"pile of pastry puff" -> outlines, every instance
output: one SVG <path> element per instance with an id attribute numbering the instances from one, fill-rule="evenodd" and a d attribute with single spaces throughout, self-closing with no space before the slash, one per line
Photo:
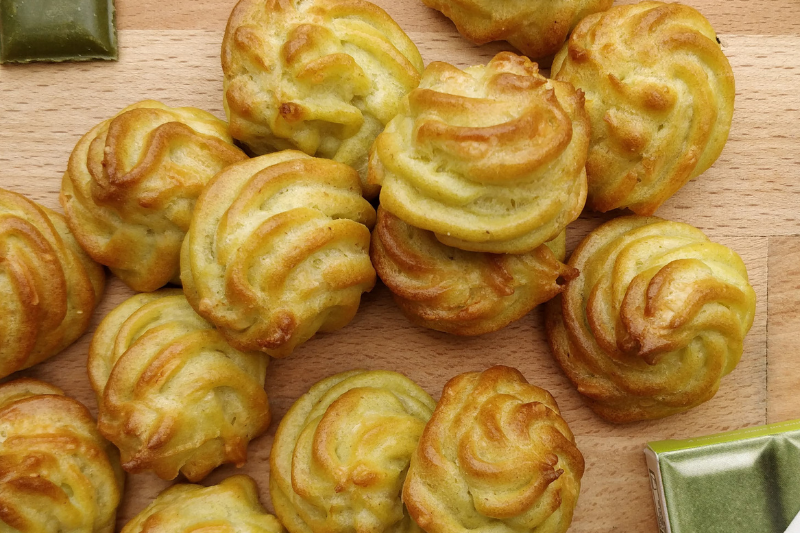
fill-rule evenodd
<path id="1" fill-rule="evenodd" d="M 197 482 L 222 463 L 244 464 L 249 441 L 267 430 L 271 413 L 263 386 L 269 357 L 284 357 L 316 334 L 343 328 L 357 312 L 361 296 L 381 278 L 408 319 L 421 326 L 458 335 L 479 335 L 499 330 L 547 300 L 547 332 L 554 357 L 597 415 L 618 423 L 669 416 L 708 401 L 739 361 L 756 307 L 742 258 L 693 227 L 651 216 L 664 201 L 715 163 L 727 139 L 735 100 L 732 70 L 708 21 L 690 6 L 652 2 L 612 7 L 609 0 L 519 2 L 499 14 L 489 0 L 424 0 L 450 17 L 464 36 L 478 43 L 505 38 L 529 56 L 553 65 L 548 79 L 528 57 L 506 52 L 466 70 L 438 61 L 425 66 L 415 44 L 383 10 L 363 0 L 241 0 L 231 15 L 222 45 L 226 123 L 204 111 L 145 101 L 130 106 L 86 133 L 70 156 L 60 193 L 65 217 L 8 190 L 0 196 L 0 378 L 44 361 L 83 335 L 105 287 L 104 265 L 138 293 L 107 315 L 93 335 L 87 369 L 100 406 L 97 424 L 85 408 L 46 383 L 22 379 L 0 385 L 0 531 L 111 532 L 126 470 Z M 564 532 L 570 525 L 585 463 L 553 398 L 508 367 L 455 376 L 446 386 L 438 403 L 406 377 L 389 371 L 347 372 L 324 379 L 298 400 L 280 424 L 270 457 L 270 491 L 279 521 L 264 512 L 252 479 L 238 475 L 210 488 L 180 484 L 166 491 L 123 529 L 124 533 L 198 530 L 307 533 L 384 532 Z M 636 215 L 616 218 L 590 233 L 565 264 L 565 229 L 586 208 L 599 211 L 628 208 Z"/>

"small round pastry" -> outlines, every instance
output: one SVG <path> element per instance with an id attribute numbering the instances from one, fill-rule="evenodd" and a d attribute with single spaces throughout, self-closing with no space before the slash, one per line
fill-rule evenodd
<path id="1" fill-rule="evenodd" d="M 455 377 L 448 382 L 412 458 L 403 490 L 403 499 L 413 519 L 428 533 L 487 533 L 496 532 L 519 533 L 563 533 L 569 528 L 580 490 L 580 484 L 585 468 L 583 456 L 576 446 L 574 437 L 550 393 L 528 383 L 518 370 L 497 365 L 483 372 L 471 372 Z"/>
<path id="2" fill-rule="evenodd" d="M 592 138 L 587 164 L 589 187 L 587 206 L 602 212 L 625 207 L 640 215 L 650 215 L 690 180 L 705 172 L 718 158 L 727 140 L 734 110 L 735 85 L 733 71 L 709 22 L 693 8 L 676 3 L 642 2 L 637 4 L 616 6 L 604 13 L 591 15 L 581 21 L 553 62 L 552 78 L 571 83 L 586 94 L 586 109 L 591 119 Z"/>
<path id="3" fill-rule="evenodd" d="M 402 486 L 408 465 L 424 427 L 435 407 L 433 399 L 410 379 L 395 372 L 358 370 L 338 374 L 318 382 L 290 408 L 278 427 L 270 457 L 270 492 L 277 516 L 290 533 L 343 533 L 357 531 L 369 531 L 377 533 L 423 533 L 406 512 L 401 499 Z"/>
<path id="4" fill-rule="evenodd" d="M 66 396 L 58 387 L 33 379 L 17 379 L 0 385 L 0 531 L 24 533 L 114 533 L 116 510 L 121 498 L 125 476 L 120 468 L 117 450 L 99 434 L 89 411 L 79 402 Z"/>
<path id="5" fill-rule="evenodd" d="M 80 247 L 71 233 L 62 215 L 35 203 L 16 193 L 0 188 L 0 378 L 36 364 L 60 352 L 80 337 L 89 326 L 93 312 L 103 293 L 105 285 L 105 274 L 101 266 L 92 261 Z"/>
<path id="6" fill-rule="evenodd" d="M 224 75 L 224 104 L 233 137 L 243 142 L 256 154 L 294 148 L 319 157 L 328 158 L 354 167 L 360 173 L 365 196 L 375 197 L 379 189 L 365 186 L 368 152 L 375 138 L 398 110 L 400 99 L 419 84 L 423 61 L 415 45 L 391 17 L 379 7 L 364 0 L 240 0 L 230 15 L 222 46 L 222 67 Z"/>
<path id="7" fill-rule="evenodd" d="M 483 44 L 493 41 L 506 40 L 531 59 L 550 58 L 559 50 L 576 24 L 587 15 L 605 10 L 612 6 L 613 0 L 422 0 L 426 5 L 441 12 L 453 22 L 462 36 L 477 44 Z"/>
<path id="8" fill-rule="evenodd" d="M 725 246 L 711 242 L 701 231 L 689 225 L 651 217 L 628 216 L 615 219 L 599 227 L 587 236 L 570 258 L 569 265 L 580 270 L 580 275 L 567 283 L 563 294 L 550 302 L 547 309 L 547 331 L 554 357 L 594 412 L 608 421 L 620 423 L 659 418 L 682 412 L 711 399 L 719 388 L 721 378 L 733 370 L 742 356 L 744 338 L 753 323 L 756 300 L 744 263 L 737 254 Z"/>
<path id="9" fill-rule="evenodd" d="M 121 533 L 221 533 L 284 533 L 284 529 L 275 517 L 266 512 L 259 501 L 258 488 L 254 480 L 247 475 L 236 475 L 228 478 L 217 485 L 207 487 L 190 484 L 176 484 L 160 493 L 154 501 L 124 526 Z"/>
<path id="10" fill-rule="evenodd" d="M 257 352 L 244 353 L 232 348 L 212 325 L 195 313 L 179 289 L 164 289 L 156 292 L 137 294 L 109 313 L 99 326 L 91 343 L 88 361 L 89 379 L 98 398 L 99 414 L 98 429 L 121 450 L 123 468 L 133 474 L 152 469 L 162 479 L 174 479 L 180 471 L 189 481 L 198 481 L 219 465 L 230 462 L 242 467 L 246 460 L 248 442 L 267 430 L 270 420 L 268 400 L 264 387 L 268 358 Z"/>
<path id="11" fill-rule="evenodd" d="M 362 293 L 370 291 L 375 284 L 375 273 L 369 258 L 370 229 L 375 223 L 375 210 L 362 196 L 357 172 L 346 165 L 309 156 L 299 151 L 283 151 L 232 165 L 215 177 L 198 200 L 191 228 L 183 245 L 181 264 L 184 290 L 189 301 L 198 313 L 216 325 L 231 344 L 241 350 L 260 350 L 274 357 L 284 357 L 316 333 L 335 331 L 349 323 L 357 311 Z"/>
<path id="12" fill-rule="evenodd" d="M 578 271 L 560 262 L 564 259 L 563 252 L 559 260 L 558 251 L 565 249 L 565 235 L 563 231 L 556 239 L 528 253 L 519 255 L 467 252 L 441 244 L 431 232 L 410 226 L 383 208 L 379 208 L 371 248 L 371 258 L 379 277 L 392 292 L 395 301 L 409 320 L 420 326 L 457 335 L 474 336 L 496 331 L 521 318 L 538 305 L 550 299 L 562 291 L 564 281 L 576 277 Z"/>
<path id="13" fill-rule="evenodd" d="M 404 99 L 399 113 L 377 139 L 370 157 L 370 183 L 381 185 L 380 204 L 411 226 L 432 231 L 441 243 L 464 250 L 497 253 L 527 253 L 553 239 L 578 217 L 584 205 L 587 186 L 585 164 L 590 132 L 589 121 L 583 107 L 583 94 L 566 83 L 548 80 L 539 74 L 537 65 L 524 57 L 505 51 L 494 57 L 488 65 L 471 67 L 464 71 L 443 62 L 431 63 L 425 71 L 421 84 Z"/>
<path id="14" fill-rule="evenodd" d="M 72 231 L 80 244 L 95 261 L 107 266 L 134 291 L 147 292 L 155 290 L 170 282 L 179 283 L 180 246 L 188 228 L 195 201 L 205 184 L 219 171 L 230 164 L 248 157 L 233 145 L 225 123 L 207 112 L 194 108 L 170 108 L 156 101 L 143 101 L 126 108 L 114 117 L 99 124 L 83 136 L 73 151 L 63 180 L 60 199 Z"/>

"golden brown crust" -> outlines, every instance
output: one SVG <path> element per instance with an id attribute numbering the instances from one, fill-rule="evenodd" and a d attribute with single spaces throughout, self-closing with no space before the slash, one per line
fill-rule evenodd
<path id="1" fill-rule="evenodd" d="M 422 0 L 426 5 L 441 12 L 454 22 L 462 36 L 478 44 L 483 44 L 493 41 L 506 40 L 531 59 L 551 58 L 561 47 L 576 24 L 587 15 L 605 10 L 611 7 L 614 0 Z"/>
<path id="2" fill-rule="evenodd" d="M 562 296 L 551 301 L 547 309 L 547 332 L 553 352 L 563 370 L 596 413 L 607 420 L 618 423 L 665 417 L 694 407 L 712 398 L 718 389 L 722 378 L 734 369 L 742 355 L 744 337 L 751 327 L 755 311 L 755 293 L 749 283 L 745 265 L 737 254 L 726 247 L 712 242 L 699 230 L 688 225 L 651 217 L 630 216 L 615 219 L 591 232 L 570 258 L 569 264 L 581 271 L 580 275 L 568 283 Z"/>
<path id="3" fill-rule="evenodd" d="M 364 0 L 241 0 L 234 9 L 228 23 L 222 47 L 222 65 L 224 76 L 224 103 L 232 135 L 246 144 L 257 154 L 292 148 L 350 165 L 361 174 L 365 197 L 375 197 L 378 191 L 376 187 L 366 187 L 367 153 L 375 138 L 397 111 L 400 99 L 418 84 L 424 64 L 417 48 L 396 23 L 380 8 Z"/>
<path id="4" fill-rule="evenodd" d="M 99 434 L 88 410 L 76 400 L 66 397 L 57 387 L 32 379 L 21 379 L 0 385 L 0 530 L 27 533 L 114 533 L 117 506 L 120 502 L 124 480 L 116 449 Z"/>
<path id="5" fill-rule="evenodd" d="M 247 475 L 236 475 L 228 478 L 216 485 L 207 487 L 189 484 L 177 484 L 161 492 L 153 502 L 126 524 L 120 533 L 285 533 L 284 529 L 275 517 L 267 513 L 259 502 L 258 489 L 254 480 Z"/>
<path id="6" fill-rule="evenodd" d="M 649 215 L 690 180 L 705 172 L 718 158 L 727 140 L 734 108 L 735 86 L 733 72 L 708 21 L 693 8 L 676 3 L 642 2 L 638 4 L 617 6 L 604 13 L 589 16 L 580 23 L 553 62 L 553 78 L 571 83 L 586 93 L 586 107 L 592 122 L 592 139 L 587 166 L 589 185 L 588 207 L 600 211 L 628 207 L 637 214 Z"/>
<path id="7" fill-rule="evenodd" d="M 549 392 L 529 384 L 518 370 L 497 365 L 485 371 L 462 374 L 449 381 L 413 455 L 403 490 L 403 498 L 412 517 L 428 533 L 484 533 L 502 531 L 512 533 L 563 533 L 568 529 L 578 497 L 585 464 L 572 433 L 560 414 L 557 404 Z"/>
<path id="8" fill-rule="evenodd" d="M 164 479 L 173 479 L 181 472 L 191 481 L 198 481 L 219 465 L 226 463 L 245 464 L 248 442 L 265 431 L 270 423 L 269 405 L 264 386 L 268 360 L 262 353 L 243 353 L 228 345 L 217 330 L 194 312 L 179 289 L 165 289 L 152 293 L 137 294 L 109 313 L 99 326 L 91 343 L 88 363 L 89 377 L 98 399 L 100 432 L 121 450 L 123 469 L 133 473 L 151 470 Z"/>
<path id="9" fill-rule="evenodd" d="M 169 282 L 179 283 L 179 262 L 180 246 L 189 224 L 195 200 L 211 177 L 227 165 L 245 159 L 246 155 L 233 145 L 225 123 L 210 114 L 195 108 L 171 108 L 155 101 L 143 101 L 126 108 L 114 117 L 99 124 L 84 136 L 75 147 L 62 182 L 61 201 L 71 229 L 82 246 L 95 261 L 107 266 L 133 290 L 144 292 L 156 290 Z"/>
<path id="10" fill-rule="evenodd" d="M 519 255 L 467 252 L 441 244 L 431 232 L 412 227 L 380 207 L 371 247 L 371 259 L 380 278 L 392 292 L 396 303 L 411 321 L 421 326 L 458 335 L 473 336 L 495 331 L 524 316 L 536 306 L 550 299 L 562 291 L 564 281 L 577 276 L 577 271 L 559 261 L 554 253 L 546 244 L 531 252 Z M 564 241 L 563 232 L 557 239 Z"/>
<path id="11" fill-rule="evenodd" d="M 105 274 L 101 266 L 93 262 L 78 245 L 69 230 L 63 216 L 39 205 L 18 194 L 0 188 L 0 378 L 38 363 L 58 353 L 79 338 L 88 327 L 94 310 L 103 293 L 105 282 Z"/>
<path id="12" fill-rule="evenodd" d="M 198 200 L 192 225 L 182 248 L 182 279 L 188 300 L 198 313 L 216 325 L 232 345 L 243 350 L 260 350 L 275 357 L 283 357 L 318 332 L 330 332 L 345 326 L 356 314 L 362 293 L 371 290 L 375 281 L 375 273 L 369 259 L 369 229 L 375 222 L 375 210 L 362 196 L 358 176 L 352 168 L 329 160 L 314 158 L 297 151 L 283 151 L 230 166 L 215 177 Z"/>
<path id="13" fill-rule="evenodd" d="M 485 66 L 476 66 L 463 71 L 445 63 L 431 63 L 425 71 L 421 84 L 404 99 L 400 112 L 377 139 L 370 157 L 370 183 L 382 185 L 381 205 L 412 226 L 432 231 L 443 244 L 465 250 L 498 253 L 525 253 L 533 250 L 555 237 L 581 213 L 586 193 L 585 161 L 589 138 L 589 121 L 583 109 L 583 94 L 565 83 L 549 81 L 538 73 L 538 67 L 526 58 L 506 52 L 499 54 Z"/>
<path id="14" fill-rule="evenodd" d="M 283 419 L 277 431 L 270 457 L 270 492 L 277 515 L 290 533 L 342 533 L 356 531 L 372 531 L 378 533 L 422 533 L 405 511 L 400 494 L 408 463 L 423 429 L 435 406 L 433 399 L 407 377 L 394 372 L 356 370 L 335 375 L 320 381 L 296 402 Z"/>

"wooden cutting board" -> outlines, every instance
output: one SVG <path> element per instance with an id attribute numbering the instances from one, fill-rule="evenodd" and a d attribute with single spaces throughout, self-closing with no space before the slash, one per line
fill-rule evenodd
<path id="1" fill-rule="evenodd" d="M 553 361 L 546 344 L 541 308 L 500 332 L 478 338 L 458 338 L 411 326 L 395 307 L 387 290 L 381 284 L 365 297 L 356 320 L 339 332 L 318 337 L 300 347 L 291 358 L 272 362 L 266 384 L 273 408 L 273 422 L 268 434 L 252 442 L 244 471 L 258 480 L 263 502 L 271 509 L 267 487 L 269 453 L 276 425 L 291 404 L 315 382 L 331 374 L 354 368 L 389 369 L 404 372 L 437 398 L 450 376 L 500 363 L 518 367 L 530 381 L 553 392 L 586 457 L 587 469 L 573 528 L 576 533 L 603 532 L 652 533 L 656 526 L 642 449 L 648 440 L 682 438 L 800 417 L 800 108 L 800 2 L 796 0 L 686 0 L 710 18 L 732 63 L 737 83 L 736 112 L 728 146 L 714 167 L 667 202 L 657 214 L 700 227 L 713 239 L 732 247 L 744 258 L 758 297 L 757 313 L 740 366 L 724 380 L 719 394 L 711 401 L 687 413 L 659 421 L 619 426 L 604 423 L 589 411 Z M 219 53 L 222 33 L 234 0 L 117 0 L 121 55 L 118 63 L 0 66 L 0 186 L 20 193 L 57 210 L 60 180 L 75 142 L 90 128 L 135 101 L 152 97 L 174 106 L 197 106 L 223 117 Z M 377 0 L 415 40 L 426 62 L 442 60 L 462 66 L 488 61 L 503 45 L 476 47 L 461 39 L 448 21 L 416 0 Z M 21 374 L 53 382 L 97 412 L 84 366 L 93 329 L 62 354 Z M 119 513 L 120 527 L 169 484 L 151 475 L 128 476 L 125 498 Z M 112 278 L 93 323 L 133 293 Z M 570 250 L 587 232 L 610 216 L 586 215 L 568 229 Z M 204 481 L 214 484 L 237 469 L 223 466 Z"/>

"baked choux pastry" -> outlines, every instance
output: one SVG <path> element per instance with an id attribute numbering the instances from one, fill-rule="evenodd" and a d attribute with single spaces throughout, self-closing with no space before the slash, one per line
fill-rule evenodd
<path id="1" fill-rule="evenodd" d="M 275 517 L 267 513 L 259 502 L 258 489 L 254 480 L 247 475 L 234 475 L 215 485 L 207 487 L 190 484 L 176 484 L 160 493 L 154 501 L 125 525 L 121 533 L 238 533 L 284 533 L 284 529 Z"/>
<path id="2" fill-rule="evenodd" d="M 0 378 L 34 365 L 60 352 L 79 338 L 89 326 L 93 312 L 104 292 L 105 274 L 101 266 L 96 263 L 80 248 L 62 215 L 39 205 L 19 194 L 0 188 Z"/>
<path id="3" fill-rule="evenodd" d="M 424 0 L 425 5 L 441 12 L 453 21 L 460 33 L 466 38 L 477 44 L 484 44 L 493 41 L 504 40 L 509 42 L 524 54 L 532 59 L 546 59 L 547 63 L 564 43 L 570 32 L 581 19 L 590 14 L 606 10 L 613 4 L 612 0 Z"/>
<path id="4" fill-rule="evenodd" d="M 719 388 L 721 379 L 735 368 L 742 355 L 744 338 L 753 323 L 756 297 L 742 259 L 727 247 L 712 242 L 699 230 L 689 225 L 651 217 L 628 216 L 615 219 L 592 231 L 575 251 L 568 263 L 581 274 L 568 282 L 563 293 L 547 305 L 547 332 L 555 358 L 593 411 L 605 419 L 617 423 L 659 418 L 684 411 L 711 399 Z"/>
<path id="5" fill-rule="evenodd" d="M 124 481 L 117 450 L 100 435 L 88 410 L 78 401 L 68 397 L 58 388 L 37 380 L 24 378 L 0 384 L 0 531 L 19 533 L 114 533 L 117 507 L 121 499 Z"/>
<path id="6" fill-rule="evenodd" d="M 270 411 L 264 387 L 268 358 L 257 352 L 242 352 L 231 347 L 214 327 L 195 313 L 179 289 L 164 289 L 156 292 L 136 294 L 109 313 L 99 326 L 91 343 L 88 364 L 90 381 L 98 397 L 99 413 L 98 427 L 102 434 L 120 449 L 123 469 L 133 473 L 151 470 L 163 479 L 174 479 L 180 471 L 189 481 L 198 481 L 219 465 L 229 462 L 241 467 L 246 460 L 248 442 L 265 431 L 270 421 Z"/>
<path id="7" fill-rule="evenodd" d="M 342 533 L 356 531 L 396 533 L 422 533 L 408 515 L 401 500 L 401 489 L 408 465 L 424 427 L 436 404 L 425 391 L 401 374 L 385 371 L 357 371 L 339 373 L 317 383 L 291 407 L 278 428 L 270 456 L 270 493 L 277 516 L 290 533 Z"/>
<path id="8" fill-rule="evenodd" d="M 183 245 L 181 265 L 184 290 L 190 303 L 198 313 L 216 325 L 228 341 L 240 350 L 260 350 L 274 357 L 284 357 L 316 333 L 334 331 L 348 324 L 358 309 L 362 292 L 371 291 L 375 281 L 375 273 L 369 258 L 370 229 L 375 222 L 375 209 L 362 197 L 358 175 L 351 167 L 325 159 L 314 158 L 297 151 L 283 151 L 232 165 L 215 177 L 198 200 L 191 228 Z"/>
<path id="9" fill-rule="evenodd" d="M 428 533 L 487 533 L 491 532 L 546 533 L 563 533 L 569 528 L 577 501 L 585 465 L 570 428 L 561 416 L 556 402 L 547 391 L 529 384 L 518 370 L 497 365 L 483 372 L 470 372 L 453 378 L 446 384 L 439 402 L 420 439 L 419 445 L 411 460 L 403 491 L 403 499 L 413 519 Z"/>
<path id="10" fill-rule="evenodd" d="M 587 207 L 602 212 L 625 207 L 640 215 L 650 215 L 690 180 L 705 172 L 719 157 L 727 140 L 733 116 L 735 91 L 733 71 L 709 22 L 693 8 L 680 4 L 645 1 L 637 4 L 615 6 L 606 12 L 591 15 L 581 21 L 553 62 L 552 77 L 570 83 L 586 94 L 586 109 L 591 119 L 592 137 L 587 164 L 589 187 Z"/>
<path id="11" fill-rule="evenodd" d="M 99 124 L 81 138 L 73 151 L 62 182 L 61 201 L 71 230 L 82 247 L 95 261 L 108 267 L 134 291 L 151 292 L 170 282 L 179 283 L 180 246 L 188 228 L 194 204 L 203 187 L 216 173 L 228 165 L 248 157 L 233 145 L 225 123 L 207 112 L 194 108 L 172 108 L 151 100 L 129 106 L 114 117 Z"/>
<path id="12" fill-rule="evenodd" d="M 564 259 L 565 237 L 564 232 L 553 241 L 525 254 L 520 255 L 467 252 L 441 244 L 431 232 L 412 227 L 380 207 L 372 241 L 371 256 L 375 269 L 383 282 L 392 292 L 395 301 L 409 320 L 423 327 L 458 335 L 473 336 L 496 331 L 521 318 L 538 305 L 550 299 L 563 290 L 563 282 L 577 275 L 577 271 L 562 263 Z"/>
<path id="13" fill-rule="evenodd" d="M 285 149 L 297 149 L 316 156 L 331 159 L 354 167 L 360 174 L 365 196 L 374 198 L 378 191 L 376 187 L 367 187 L 365 182 L 369 149 L 375 138 L 398 110 L 400 99 L 419 84 L 423 61 L 415 45 L 391 17 L 378 6 L 363 0 L 241 0 L 230 15 L 222 47 L 222 67 L 224 75 L 224 104 L 233 137 L 243 142 L 257 155 Z"/>
<path id="14" fill-rule="evenodd" d="M 496 253 L 526 253 L 557 237 L 567 225 L 578 217 L 585 203 L 586 187 L 585 164 L 590 132 L 589 121 L 583 107 L 583 94 L 567 83 L 548 80 L 539 74 L 537 65 L 524 57 L 502 51 L 487 64 L 462 70 L 446 63 L 436 62 L 428 66 L 418 89 L 413 90 L 403 101 L 399 113 L 376 140 L 370 159 L 370 183 L 381 185 L 380 203 L 383 207 L 410 225 L 433 232 L 443 244 L 463 250 Z"/>

